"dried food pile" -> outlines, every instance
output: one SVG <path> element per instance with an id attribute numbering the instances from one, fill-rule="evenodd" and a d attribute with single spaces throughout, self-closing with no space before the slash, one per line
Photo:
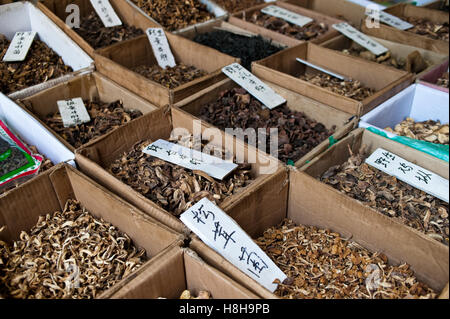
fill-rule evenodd
<path id="1" fill-rule="evenodd" d="M 244 129 L 253 128 L 257 134 L 259 128 L 278 128 L 278 156 L 281 161 L 287 162 L 288 160 L 297 161 L 316 146 L 329 137 L 333 133 L 334 127 L 329 130 L 322 124 L 311 119 L 301 112 L 296 112 L 291 110 L 286 106 L 281 106 L 273 110 L 263 109 L 263 105 L 243 88 L 236 88 L 222 92 L 216 101 L 206 105 L 200 110 L 200 118 L 223 130 L 227 128 L 240 128 Z M 266 138 L 266 152 L 270 153 L 270 146 L 271 140 L 268 135 Z"/>
<path id="2" fill-rule="evenodd" d="M 140 8 L 152 18 L 162 25 L 166 29 L 169 31 L 173 31 L 187 27 L 187 26 L 203 22 L 214 18 L 214 15 L 208 11 L 206 5 L 202 4 L 199 0 L 173 0 L 169 1 L 157 0 L 133 0 L 131 1 Z"/>
<path id="3" fill-rule="evenodd" d="M 406 30 L 407 31 L 421 35 L 427 36 L 429 38 L 436 40 L 440 40 L 449 41 L 449 23 L 435 23 L 431 21 L 424 18 L 414 17 L 409 17 L 407 18 L 403 17 L 402 19 L 414 25 L 414 27 Z"/>
<path id="4" fill-rule="evenodd" d="M 91 14 L 81 19 L 80 26 L 81 27 L 73 29 L 95 49 L 106 47 L 115 43 L 134 38 L 145 33 L 142 30 L 124 23 L 119 26 L 109 27 L 105 27 L 99 16 L 94 11 Z"/>
<path id="5" fill-rule="evenodd" d="M 212 298 L 211 294 L 207 291 L 199 291 L 197 295 L 197 297 L 188 290 L 184 290 L 186 291 L 183 291 L 180 297 L 180 299 L 212 299 Z"/>
<path id="6" fill-rule="evenodd" d="M 254 6 L 257 5 L 265 3 L 265 1 L 263 0 L 214 0 L 215 4 L 216 3 L 227 11 L 231 13 L 234 13 Z"/>
<path id="7" fill-rule="evenodd" d="M 73 71 L 70 66 L 66 66 L 61 58 L 43 42 L 39 40 L 36 36 L 24 61 L 18 62 L 2 62 L 3 57 L 8 49 L 10 42 L 4 35 L 0 34 L 0 93 L 9 94 L 46 81 L 60 77 Z"/>
<path id="8" fill-rule="evenodd" d="M 357 80 L 347 81 L 349 80 L 342 80 L 323 73 L 308 73 L 298 77 L 303 80 L 311 83 L 343 96 L 351 98 L 358 101 L 362 101 L 375 93 L 375 90 L 371 88 L 365 87 Z"/>
<path id="9" fill-rule="evenodd" d="M 314 21 L 302 27 L 288 22 L 285 20 L 269 15 L 265 14 L 260 11 L 257 11 L 250 17 L 248 21 L 260 26 L 294 38 L 300 40 L 308 41 L 316 38 L 324 34 L 328 31 L 329 27 L 324 23 L 319 23 Z"/>
<path id="10" fill-rule="evenodd" d="M 28 232 L 21 232 L 20 239 L 11 244 L 0 241 L 0 295 L 10 298 L 51 299 L 81 299 L 94 298 L 140 267 L 146 259 L 145 251 L 137 248 L 129 237 L 112 225 L 102 220 L 95 218 L 76 201 L 68 200 L 63 211 L 40 216 L 36 225 Z"/>
<path id="11" fill-rule="evenodd" d="M 324 229 L 309 226 L 295 225 L 291 220 L 284 220 L 279 226 L 273 227 L 265 231 L 262 237 L 258 238 L 256 242 L 272 259 L 289 278 L 279 285 L 275 293 L 279 297 L 290 299 L 394 299 L 415 298 L 436 298 L 436 293 L 424 283 L 418 281 L 408 264 L 403 264 L 396 266 L 389 265 L 387 257 L 381 253 L 371 252 L 354 242 L 341 238 L 340 234 Z"/>
<path id="12" fill-rule="evenodd" d="M 172 89 L 180 86 L 186 83 L 188 83 L 198 78 L 200 78 L 208 74 L 206 71 L 200 70 L 193 66 L 188 66 L 182 63 L 178 63 L 175 67 L 167 67 L 166 69 L 162 69 L 159 65 L 141 65 L 134 68 L 132 70 L 153 81 L 157 82 L 162 85 L 168 88 Z"/>
<path id="13" fill-rule="evenodd" d="M 269 41 L 266 40 L 259 36 L 248 37 L 221 30 L 217 30 L 202 34 L 197 34 L 194 39 L 195 42 L 208 46 L 234 57 L 241 59 L 241 65 L 248 70 L 251 70 L 251 63 L 265 58 L 282 50 L 282 48 L 274 45 Z"/>
<path id="14" fill-rule="evenodd" d="M 444 72 L 442 76 L 437 80 L 437 85 L 443 87 L 449 88 L 449 72 Z"/>
<path id="15" fill-rule="evenodd" d="M 413 118 L 407 118 L 396 126 L 393 131 L 389 126 L 386 130 L 397 134 L 401 136 L 406 136 L 411 138 L 425 141 L 437 144 L 449 145 L 449 124 L 441 124 L 440 121 L 436 121 L 430 120 L 416 123 Z"/>
<path id="16" fill-rule="evenodd" d="M 60 113 L 49 114 L 44 120 L 45 123 L 71 145 L 75 148 L 77 148 L 85 144 L 95 138 L 103 135 L 113 130 L 130 121 L 143 115 L 139 110 L 127 110 L 121 101 L 117 101 L 110 103 L 105 103 L 95 100 L 89 101 L 85 100 L 84 103 L 91 119 L 90 122 L 85 123 L 71 127 L 64 127 Z"/>
<path id="17" fill-rule="evenodd" d="M 343 164 L 330 167 L 320 178 L 321 181 L 335 188 L 350 197 L 360 201 L 372 208 L 389 217 L 394 218 L 402 223 L 419 231 L 438 241 L 448 245 L 449 243 L 449 220 L 448 216 L 449 208 L 447 203 L 412 186 L 399 180 L 398 179 L 364 163 L 366 156 L 366 149 L 363 147 L 358 154 L 353 154 L 350 150 L 350 158 Z"/>
<path id="18" fill-rule="evenodd" d="M 215 179 L 200 171 L 192 171 L 159 159 L 141 151 L 153 142 L 149 140 L 136 143 L 130 151 L 124 154 L 113 162 L 108 169 L 117 178 L 147 198 L 151 200 L 176 216 L 180 215 L 204 197 L 215 203 L 219 204 L 230 196 L 238 192 L 243 188 L 250 184 L 253 179 L 250 164 L 242 164 L 221 181 Z M 228 155 L 215 148 L 212 155 L 224 159 L 230 159 Z M 180 145 L 190 148 L 197 149 L 191 141 L 180 141 Z M 202 143 L 203 148 L 207 143 L 206 141 Z"/>

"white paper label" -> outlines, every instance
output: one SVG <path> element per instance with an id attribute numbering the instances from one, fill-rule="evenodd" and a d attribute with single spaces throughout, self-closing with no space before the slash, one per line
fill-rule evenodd
<path id="1" fill-rule="evenodd" d="M 122 25 L 122 23 L 120 19 L 114 10 L 109 1 L 110 0 L 90 0 L 90 1 L 96 12 L 102 21 L 105 27 L 112 27 Z"/>
<path id="2" fill-rule="evenodd" d="M 164 69 L 168 66 L 171 67 L 175 67 L 176 63 L 165 34 L 162 28 L 148 28 L 146 32 L 151 45 L 154 54 L 160 67 Z"/>
<path id="3" fill-rule="evenodd" d="M 36 35 L 36 32 L 32 31 L 28 32 L 16 32 L 10 44 L 6 53 L 3 58 L 3 62 L 16 62 L 25 60 L 27 54 L 31 46 Z"/>
<path id="4" fill-rule="evenodd" d="M 449 181 L 434 173 L 412 163 L 392 153 L 381 148 L 378 148 L 365 162 L 370 165 L 410 185 L 427 193 L 448 203 L 449 201 Z"/>
<path id="5" fill-rule="evenodd" d="M 374 54 L 378 56 L 385 53 L 389 51 L 388 49 L 361 32 L 351 26 L 347 23 L 343 22 L 344 23 L 333 24 L 333 28 L 340 32 L 357 43 L 369 50 Z"/>
<path id="6" fill-rule="evenodd" d="M 64 127 L 69 127 L 89 122 L 91 120 L 86 108 L 81 98 L 75 98 L 73 99 L 56 101 L 61 115 Z"/>
<path id="7" fill-rule="evenodd" d="M 146 147 L 143 152 L 149 155 L 159 158 L 163 160 L 183 167 L 192 170 L 197 170 L 202 171 L 214 178 L 221 180 L 238 167 L 238 165 L 207 154 L 160 139 Z"/>
<path id="8" fill-rule="evenodd" d="M 258 282 L 273 293 L 277 288 L 279 284 L 272 283 L 277 279 L 283 282 L 287 277 L 276 265 L 233 219 L 210 201 L 204 198 L 180 216 L 180 220 L 188 227 L 206 244 L 217 252 L 243 272 Z"/>
<path id="9" fill-rule="evenodd" d="M 314 21 L 313 19 L 301 15 L 285 9 L 274 5 L 269 5 L 261 10 L 262 13 L 273 16 L 279 18 L 280 18 L 286 21 L 299 26 L 302 27 Z"/>
<path id="10" fill-rule="evenodd" d="M 270 109 L 280 106 L 282 104 L 286 103 L 286 99 L 279 95 L 263 82 L 239 64 L 238 63 L 234 63 L 227 66 L 222 69 L 222 72 L 249 92 L 253 96 Z"/>
<path id="11" fill-rule="evenodd" d="M 415 26 L 395 16 L 383 11 L 374 10 L 370 10 L 366 12 L 367 13 L 365 14 L 374 19 L 378 19 L 382 22 L 386 24 L 401 30 L 406 30 L 411 28 Z"/>

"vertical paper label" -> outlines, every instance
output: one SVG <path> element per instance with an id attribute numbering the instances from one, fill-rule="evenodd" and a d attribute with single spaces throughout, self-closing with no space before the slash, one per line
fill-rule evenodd
<path id="1" fill-rule="evenodd" d="M 180 220 L 188 227 L 206 244 L 217 252 L 243 272 L 258 282 L 267 289 L 273 293 L 279 285 L 273 282 L 277 279 L 283 282 L 287 277 L 264 252 L 246 233 L 239 225 L 224 212 L 210 201 L 204 198 L 180 216 Z"/>
<path id="2" fill-rule="evenodd" d="M 270 15 L 275 17 L 280 18 L 286 21 L 299 26 L 302 27 L 314 21 L 313 19 L 301 15 L 285 9 L 274 5 L 270 5 L 260 10 L 265 14 Z"/>
<path id="3" fill-rule="evenodd" d="M 175 67 L 176 63 L 165 34 L 162 28 L 148 28 L 146 32 L 151 45 L 154 54 L 160 67 L 164 69 L 168 66 L 171 67 Z"/>
<path id="4" fill-rule="evenodd" d="M 16 32 L 8 48 L 8 49 L 3 58 L 3 62 L 16 62 L 25 60 L 27 54 L 31 46 L 36 35 L 36 32 L 32 31 L 28 32 Z"/>
<path id="5" fill-rule="evenodd" d="M 81 98 L 75 98 L 73 99 L 56 101 L 62 118 L 64 127 L 69 127 L 89 122 L 91 120 L 86 108 Z"/>
<path id="6" fill-rule="evenodd" d="M 449 201 L 449 181 L 434 173 L 412 163 L 394 154 L 379 147 L 365 162 L 370 165 L 408 184 L 448 203 Z"/>
<path id="7" fill-rule="evenodd" d="M 414 27 L 415 26 L 395 16 L 383 11 L 374 10 L 366 11 L 366 15 L 374 19 L 378 19 L 382 22 L 386 24 L 401 30 L 406 30 Z"/>
<path id="8" fill-rule="evenodd" d="M 361 32 L 351 26 L 347 23 L 343 22 L 338 24 L 332 24 L 333 28 L 340 32 L 357 43 L 369 50 L 374 54 L 378 56 L 385 53 L 389 51 L 388 49 Z"/>
<path id="9" fill-rule="evenodd" d="M 122 23 L 120 19 L 114 10 L 109 1 L 110 0 L 90 0 L 90 1 L 96 12 L 102 21 L 105 27 L 112 27 L 122 25 Z"/>
<path id="10" fill-rule="evenodd" d="M 202 171 L 214 178 L 221 180 L 227 176 L 231 172 L 239 166 L 233 163 L 228 162 L 221 159 L 198 151 L 165 141 L 160 139 L 146 147 L 143 152 L 149 155 L 159 158 L 163 160 L 183 167 L 192 170 L 197 170 Z"/>
<path id="11" fill-rule="evenodd" d="M 222 72 L 249 92 L 253 96 L 270 109 L 280 106 L 282 104 L 286 103 L 286 99 L 285 99 L 279 95 L 263 82 L 239 64 L 238 63 L 234 63 L 227 66 L 222 69 Z"/>

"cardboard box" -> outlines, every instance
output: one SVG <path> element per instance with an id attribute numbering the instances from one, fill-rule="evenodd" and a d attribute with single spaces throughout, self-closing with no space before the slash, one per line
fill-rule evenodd
<path id="1" fill-rule="evenodd" d="M 448 289 L 444 289 L 449 282 L 449 247 L 438 242 L 348 197 L 331 187 L 320 182 L 315 178 L 333 165 L 340 164 L 348 159 L 348 145 L 356 152 L 362 143 L 366 144 L 373 150 L 378 147 L 382 147 L 448 178 L 448 164 L 437 159 L 362 129 L 358 129 L 318 157 L 299 171 L 295 170 L 290 171 L 288 207 L 286 217 L 292 220 L 297 224 L 308 225 L 330 229 L 341 234 L 342 238 L 350 238 L 369 250 L 383 253 L 388 257 L 391 264 L 409 263 L 418 279 L 426 283 L 437 292 L 442 292 L 440 297 L 448 299 Z M 191 248 L 198 253 L 201 258 L 258 295 L 263 298 L 273 298 L 277 297 L 247 276 L 195 237 L 190 244 Z M 255 238 L 259 237 L 262 233 L 251 236 Z M 286 199 L 280 198 L 280 202 Z"/>
<path id="2" fill-rule="evenodd" d="M 447 57 L 447 61 L 446 61 L 441 64 L 436 66 L 427 73 L 422 76 L 418 79 L 420 84 L 422 84 L 444 92 L 449 93 L 449 88 L 443 87 L 436 84 L 439 78 L 443 77 L 442 76 L 445 72 L 449 72 L 449 61 Z"/>
<path id="3" fill-rule="evenodd" d="M 183 242 L 183 236 L 171 230 L 122 200 L 67 164 L 61 164 L 12 191 L 6 196 L 0 198 L 0 227 L 6 225 L 5 229 L 0 235 L 1 240 L 8 242 L 18 239 L 21 231 L 29 231 L 37 222 L 40 215 L 63 210 L 67 199 L 74 199 L 79 201 L 84 208 L 97 218 L 102 218 L 128 235 L 139 248 L 145 249 L 148 260 L 143 266 L 123 279 L 113 287 L 96 298 L 106 298 L 117 291 L 122 286 L 145 270 L 146 266 L 166 250 L 174 246 L 181 246 Z"/>
<path id="4" fill-rule="evenodd" d="M 276 84 L 345 112 L 359 116 L 366 113 L 406 87 L 412 82 L 413 78 L 412 74 L 381 65 L 376 65 L 371 62 L 363 60 L 310 43 L 304 43 L 295 47 L 287 49 L 269 57 L 252 64 L 252 72 L 261 79 L 270 81 Z M 359 81 L 365 86 L 375 89 L 375 94 L 361 101 L 342 96 L 298 78 L 301 74 L 317 72 L 317 71 L 296 61 L 297 57 L 324 68 Z"/>
<path id="5" fill-rule="evenodd" d="M 362 117 L 359 126 L 363 128 L 374 127 L 384 132 L 389 136 L 397 135 L 383 129 L 389 127 L 393 128 L 408 117 L 420 122 L 430 120 L 439 121 L 443 124 L 449 123 L 449 99 L 448 94 L 420 84 L 414 84 L 388 100 Z"/>
<path id="6" fill-rule="evenodd" d="M 106 48 L 97 50 L 95 54 L 95 58 L 97 70 L 115 81 L 124 87 L 144 98 L 159 107 L 178 102 L 183 99 L 225 78 L 221 71 L 222 67 L 240 61 L 208 47 L 199 44 L 179 36 L 165 32 L 172 52 L 177 63 L 181 62 L 185 64 L 209 72 L 207 75 L 184 84 L 174 89 L 170 89 L 139 74 L 130 69 L 143 64 L 150 65 L 156 65 L 157 63 L 153 53 L 152 48 L 146 35 L 116 44 Z"/>
<path id="7" fill-rule="evenodd" d="M 196 297 L 199 291 L 209 291 L 213 299 L 260 299 L 256 295 L 216 269 L 212 267 L 199 258 L 197 254 L 188 248 L 174 247 L 158 257 L 153 259 L 143 272 L 125 285 L 111 297 L 114 299 L 151 299 L 161 298 L 179 299 L 181 294 L 184 290 L 188 290 Z"/>
<path id="8" fill-rule="evenodd" d="M 271 82 L 266 82 L 272 89 L 286 99 L 288 108 L 292 110 L 302 112 L 309 117 L 323 124 L 329 129 L 333 126 L 337 126 L 333 136 L 335 140 L 339 140 L 348 134 L 352 129 L 356 127 L 357 119 L 352 116 L 352 114 L 344 112 L 281 87 Z M 200 120 L 199 115 L 202 107 L 209 103 L 213 102 L 217 100 L 221 92 L 240 86 L 230 79 L 226 79 L 207 90 L 175 105 L 178 108 L 184 112 L 188 113 Z M 295 166 L 300 167 L 327 149 L 330 145 L 330 140 L 326 139 L 309 152 L 295 163 Z M 203 121 L 207 127 L 214 127 L 214 125 Z"/>
<path id="9" fill-rule="evenodd" d="M 331 26 L 333 24 L 342 22 L 341 20 L 335 19 L 314 11 L 281 1 L 267 3 L 253 7 L 247 10 L 236 13 L 230 16 L 229 21 L 232 24 L 249 31 L 253 32 L 282 44 L 292 47 L 305 42 L 305 41 L 294 38 L 260 26 L 245 20 L 246 17 L 251 17 L 254 12 L 258 12 L 263 8 L 269 5 L 275 5 L 285 9 L 314 19 L 318 23 L 323 23 L 329 27 L 328 31 L 324 34 L 308 42 L 321 43 L 338 35 L 338 31 L 334 30 Z"/>
<path id="10" fill-rule="evenodd" d="M 41 92 L 26 98 L 19 100 L 18 103 L 38 120 L 40 121 L 43 126 L 55 136 L 69 149 L 73 152 L 75 148 L 48 126 L 44 122 L 45 118 L 50 114 L 58 112 L 57 101 L 80 97 L 84 100 L 92 100 L 96 98 L 105 103 L 109 103 L 121 100 L 125 109 L 136 110 L 140 110 L 144 115 L 158 108 L 136 95 L 121 87 L 114 82 L 99 73 L 95 72 L 75 77 L 68 81 L 47 89 Z"/>
<path id="11" fill-rule="evenodd" d="M 80 9 L 80 21 L 94 11 L 94 10 L 89 0 L 42 0 L 35 5 L 43 12 L 55 23 L 73 40 L 86 52 L 93 58 L 95 49 L 69 26 L 65 22 L 67 17 L 70 13 L 65 12 L 68 5 L 77 5 Z M 144 31 L 148 28 L 159 27 L 159 24 L 153 22 L 140 12 L 135 9 L 129 2 L 121 0 L 110 0 L 109 2 L 120 19 L 122 23 L 134 26 Z"/>
<path id="12" fill-rule="evenodd" d="M 367 34 L 376 37 L 429 50 L 432 51 L 448 55 L 449 53 L 449 42 L 442 40 L 435 40 L 423 35 L 418 35 L 407 30 L 403 31 L 381 23 L 379 28 L 369 28 L 363 23 L 360 29 Z M 393 15 L 401 18 L 404 17 L 417 17 L 424 18 L 437 23 L 449 23 L 449 16 L 447 12 L 421 7 L 417 7 L 413 5 L 405 4 L 399 4 L 386 9 L 385 11 Z"/>
<path id="13" fill-rule="evenodd" d="M 401 58 L 406 61 L 409 54 L 417 50 L 422 56 L 429 64 L 427 68 L 414 76 L 414 80 L 423 76 L 436 66 L 443 63 L 448 57 L 446 55 L 408 45 L 406 44 L 402 44 L 374 37 L 370 37 L 375 41 L 388 48 L 394 58 L 398 59 Z M 354 42 L 354 41 L 341 34 L 340 36 L 325 42 L 320 45 L 322 46 L 331 49 L 339 51 L 350 48 Z"/>
<path id="14" fill-rule="evenodd" d="M 5 35 L 10 41 L 16 32 L 21 31 L 36 31 L 39 39 L 43 42 L 60 56 L 65 64 L 73 68 L 74 72 L 52 80 L 23 89 L 9 94 L 9 98 L 17 99 L 26 97 L 36 93 L 46 88 L 51 87 L 75 76 L 76 75 L 90 71 L 94 69 L 94 61 L 73 41 L 57 27 L 54 23 L 32 4 L 28 2 L 19 2 L 0 6 L 0 33 Z"/>
<path id="15" fill-rule="evenodd" d="M 124 153 L 129 151 L 135 143 L 146 140 L 169 139 L 174 129 L 185 130 L 191 134 L 197 134 L 204 133 L 203 138 L 217 145 L 219 142 L 216 138 L 220 139 L 226 150 L 235 154 L 237 162 L 248 161 L 250 152 L 256 152 L 256 163 L 251 163 L 254 179 L 251 184 L 223 201 L 219 206 L 239 223 L 256 232 L 262 227 L 278 216 L 284 214 L 285 204 L 274 204 L 274 199 L 287 193 L 286 183 L 287 172 L 279 161 L 246 145 L 240 141 L 233 141 L 233 138 L 218 131 L 221 136 L 212 138 L 204 125 L 196 127 L 192 117 L 177 109 L 166 110 L 159 109 L 138 119 L 129 125 L 125 125 L 108 135 L 87 144 L 76 151 L 76 161 L 81 170 L 109 189 L 156 219 L 179 232 L 188 233 L 190 232 L 178 218 L 141 194 L 122 182 L 106 170 L 112 162 Z M 255 224 L 255 220 L 261 220 L 261 224 Z M 248 212 L 251 208 L 255 208 L 252 214 Z M 224 139 L 234 142 L 229 145 Z M 237 149 L 243 150 L 240 153 Z"/>

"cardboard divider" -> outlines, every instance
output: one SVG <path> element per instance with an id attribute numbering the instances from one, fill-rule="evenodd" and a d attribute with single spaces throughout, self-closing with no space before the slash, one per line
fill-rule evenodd
<path id="1" fill-rule="evenodd" d="M 368 35 L 403 44 L 405 44 L 421 48 L 435 52 L 448 55 L 449 53 L 449 42 L 442 40 L 435 40 L 423 35 L 416 34 L 407 30 L 403 31 L 381 23 L 379 28 L 369 28 L 363 23 L 361 26 L 361 30 Z M 399 4 L 386 9 L 386 12 L 398 17 L 414 17 L 425 18 L 438 23 L 449 23 L 449 16 L 447 12 L 421 7 L 417 7 L 413 5 L 405 4 Z"/>
<path id="2" fill-rule="evenodd" d="M 155 258 L 149 267 L 137 277 L 124 286 L 116 293 L 111 297 L 114 299 L 153 299 L 160 298 L 179 299 L 181 294 L 185 290 L 189 290 L 195 297 L 201 290 L 210 292 L 213 299 L 258 299 L 258 296 L 253 293 L 203 261 L 191 250 L 187 248 L 174 247 L 167 251 L 157 259 Z"/>
<path id="3" fill-rule="evenodd" d="M 6 226 L 5 230 L 0 234 L 0 239 L 9 242 L 17 240 L 21 231 L 29 231 L 36 223 L 41 215 L 63 210 L 67 200 L 72 199 L 79 201 L 83 207 L 96 218 L 102 218 L 130 236 L 137 247 L 145 249 L 148 260 L 142 267 L 123 279 L 110 289 L 102 293 L 98 298 L 106 298 L 144 270 L 147 264 L 153 261 L 153 257 L 174 246 L 182 247 L 184 237 L 158 222 L 124 201 L 67 164 L 59 164 L 59 165 L 40 175 L 31 181 L 11 191 L 5 196 L 0 198 L 0 226 Z"/>
<path id="4" fill-rule="evenodd" d="M 336 126 L 335 132 L 332 136 L 338 141 L 356 127 L 357 122 L 357 118 L 352 118 L 352 114 L 344 112 L 289 90 L 270 82 L 270 80 L 265 82 L 276 92 L 287 100 L 287 107 L 294 111 L 302 112 L 307 116 L 325 125 L 327 129 Z M 188 99 L 176 104 L 175 107 L 182 111 L 190 114 L 200 121 L 199 115 L 202 107 L 217 100 L 221 92 L 240 86 L 230 79 L 227 79 L 214 86 Z M 300 167 L 328 148 L 330 144 L 328 139 L 318 145 L 295 163 L 295 166 Z M 214 125 L 203 121 L 207 127 L 214 127 Z"/>
<path id="5" fill-rule="evenodd" d="M 146 35 L 141 36 L 133 39 L 118 43 L 106 48 L 97 50 L 95 54 L 95 59 L 98 71 L 112 79 L 124 87 L 160 107 L 177 102 L 225 78 L 221 71 L 222 67 L 240 60 L 229 56 L 211 48 L 204 46 L 179 36 L 165 32 L 172 52 L 177 63 L 183 63 L 190 66 L 194 66 L 209 73 L 209 74 L 173 89 L 170 89 L 135 72 L 129 69 L 141 65 L 153 65 L 157 64 L 150 44 Z"/>
<path id="6" fill-rule="evenodd" d="M 219 206 L 241 225 L 246 225 L 251 219 L 257 219 L 269 214 L 280 215 L 284 214 L 286 203 L 279 205 L 275 205 L 271 202 L 272 196 L 265 197 L 266 192 L 274 191 L 278 192 L 278 196 L 282 196 L 288 192 L 285 183 L 288 174 L 279 161 L 217 130 L 214 137 L 209 136 L 206 125 L 196 125 L 191 116 L 177 110 L 169 110 L 159 109 L 144 116 L 118 129 L 107 135 L 87 144 L 76 151 L 76 161 L 81 170 L 115 193 L 153 217 L 170 227 L 180 232 L 186 233 L 190 232 L 179 219 L 127 185 L 123 183 L 106 170 L 112 162 L 125 152 L 129 151 L 135 143 L 146 140 L 169 139 L 174 129 L 181 130 L 189 134 L 203 134 L 203 139 L 211 141 L 215 145 L 222 143 L 226 151 L 235 153 L 237 162 L 248 162 L 254 156 L 255 163 L 251 163 L 253 179 L 250 185 L 224 200 Z M 245 201 L 256 208 L 252 215 L 235 218 L 233 208 L 240 201 Z"/>
<path id="7" fill-rule="evenodd" d="M 37 32 L 38 38 L 56 53 L 60 56 L 64 63 L 72 68 L 73 72 L 51 80 L 8 94 L 9 98 L 16 99 L 23 98 L 31 95 L 69 79 L 79 74 L 89 72 L 94 69 L 94 61 L 53 22 L 31 3 L 23 1 L 24 2 L 12 3 L 0 6 L 0 19 L 2 22 L 0 25 L 0 33 L 5 35 L 10 41 L 16 32 L 21 31 L 33 31 Z"/>
<path id="8" fill-rule="evenodd" d="M 348 159 L 348 145 L 352 147 L 353 151 L 357 151 L 362 144 L 368 145 L 371 150 L 382 147 L 426 168 L 433 171 L 448 179 L 448 164 L 437 159 L 362 129 L 357 129 L 300 170 L 291 169 L 289 175 L 289 195 L 287 212 L 285 216 L 298 224 L 330 229 L 341 234 L 342 238 L 350 238 L 367 249 L 385 254 L 389 259 L 390 264 L 408 263 L 419 280 L 423 281 L 437 292 L 441 292 L 439 297 L 448 299 L 449 263 L 449 248 L 419 232 L 383 215 L 355 200 L 348 197 L 331 187 L 320 182 L 315 178 L 333 165 L 340 164 Z M 263 298 L 277 298 L 274 295 L 239 270 L 213 250 L 204 244 L 198 237 L 194 236 L 190 244 L 190 248 L 197 252 L 201 258 Z M 252 234 L 252 238 L 262 236 L 261 232 Z M 276 222 L 270 226 L 275 226 L 280 222 Z"/>
<path id="9" fill-rule="evenodd" d="M 406 61 L 409 54 L 417 50 L 422 56 L 429 64 L 427 68 L 419 73 L 414 75 L 414 79 L 422 77 L 432 69 L 438 65 L 444 63 L 442 62 L 449 58 L 446 55 L 405 44 L 398 43 L 374 37 L 371 38 L 385 47 L 388 48 L 391 53 L 391 55 L 397 59 L 401 58 Z M 343 35 L 342 35 L 321 44 L 321 46 L 338 51 L 341 51 L 345 49 L 349 49 L 352 45 L 355 42 L 349 38 L 348 38 Z M 379 63 L 373 62 L 377 64 Z M 397 68 L 391 67 L 395 69 Z"/>
<path id="10" fill-rule="evenodd" d="M 229 23 L 230 23 L 248 31 L 259 34 L 264 37 L 269 38 L 279 43 L 286 45 L 290 47 L 295 46 L 301 43 L 305 43 L 306 41 L 297 39 L 260 26 L 245 20 L 250 17 L 251 17 L 253 13 L 257 12 L 269 5 L 275 5 L 298 14 L 314 19 L 315 22 L 319 23 L 323 23 L 328 26 L 328 30 L 329 31 L 308 42 L 317 43 L 321 43 L 330 39 L 338 35 L 338 31 L 334 30 L 330 25 L 342 22 L 342 21 L 335 18 L 332 18 L 315 11 L 309 10 L 296 5 L 281 1 L 276 1 L 263 4 L 234 14 L 229 17 Z"/>
<path id="11" fill-rule="evenodd" d="M 449 68 L 449 61 L 447 56 L 447 61 L 446 61 L 441 64 L 436 66 L 427 73 L 417 79 L 419 83 L 447 93 L 449 93 L 449 88 L 447 87 L 443 87 L 436 84 L 439 78 L 446 72 L 448 72 Z"/>
<path id="12" fill-rule="evenodd" d="M 404 71 L 396 70 L 386 66 L 376 64 L 310 43 L 304 43 L 277 53 L 265 59 L 252 63 L 252 72 L 261 79 L 269 81 L 293 91 L 348 113 L 359 116 L 366 113 L 406 87 L 413 81 L 413 75 Z M 376 93 L 362 101 L 358 101 L 335 93 L 300 79 L 299 76 L 303 74 L 316 71 L 296 61 L 297 57 L 327 69 L 359 81 L 365 86 L 373 88 Z"/>
<path id="13" fill-rule="evenodd" d="M 36 6 L 50 18 L 61 29 L 85 51 L 93 58 L 95 49 L 69 26 L 65 22 L 67 18 L 71 13 L 67 13 L 66 9 L 68 5 L 77 5 L 80 10 L 80 21 L 94 11 L 94 9 L 89 0 L 42 0 L 36 3 Z M 138 11 L 126 1 L 120 0 L 108 0 L 116 13 L 124 24 L 137 27 L 145 32 L 146 28 L 159 27 L 159 24 L 153 22 L 140 12 Z"/>

